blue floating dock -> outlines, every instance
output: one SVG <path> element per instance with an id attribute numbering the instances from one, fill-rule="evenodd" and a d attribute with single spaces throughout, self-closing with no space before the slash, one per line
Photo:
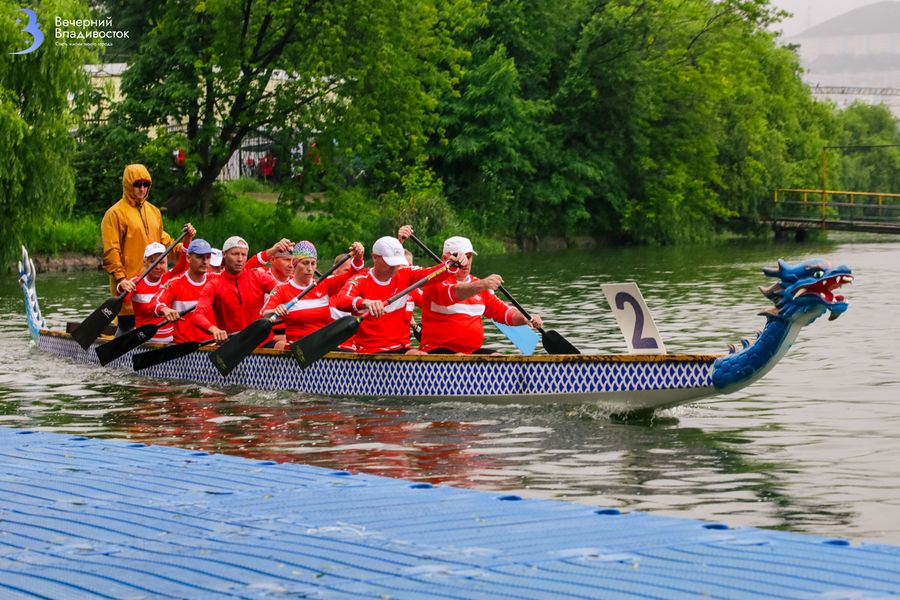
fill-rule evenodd
<path id="1" fill-rule="evenodd" d="M 293 464 L 279 464 L 173 448 L 0 428 L 0 598 L 407 598 L 799 598 L 856 599 L 895 596 L 900 588 L 900 547 L 874 544 L 850 545 L 846 541 L 750 528 L 728 529 L 725 525 L 642 513 L 627 513 L 560 501 L 522 500 L 515 496 L 430 485 Z"/>

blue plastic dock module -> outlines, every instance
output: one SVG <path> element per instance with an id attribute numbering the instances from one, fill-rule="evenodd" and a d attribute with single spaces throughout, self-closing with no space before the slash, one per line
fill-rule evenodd
<path id="1" fill-rule="evenodd" d="M 296 597 L 335 598 L 746 598 L 802 598 L 853 599 L 895 596 L 900 588 L 900 547 L 873 544 L 851 545 L 844 541 L 749 528 L 732 530 L 720 524 L 641 513 L 626 513 L 559 501 L 521 500 L 515 496 L 422 484 L 293 464 L 280 464 L 178 449 L 0 428 L 0 598 L 245 598 Z"/>

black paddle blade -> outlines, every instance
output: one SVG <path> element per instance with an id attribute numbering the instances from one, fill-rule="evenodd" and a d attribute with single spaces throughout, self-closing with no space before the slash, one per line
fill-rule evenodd
<path id="1" fill-rule="evenodd" d="M 581 354 L 581 352 L 569 342 L 560 334 L 553 330 L 542 330 L 542 345 L 549 354 Z"/>
<path id="2" fill-rule="evenodd" d="M 132 361 L 133 369 L 137 371 L 179 358 L 195 352 L 202 344 L 201 342 L 187 342 L 176 344 L 132 355 Z"/>
<path id="3" fill-rule="evenodd" d="M 256 348 L 267 338 L 272 329 L 273 323 L 267 317 L 255 321 L 240 332 L 234 335 L 218 349 L 210 353 L 210 359 L 222 375 L 226 376 Z"/>
<path id="4" fill-rule="evenodd" d="M 147 324 L 123 334 L 106 343 L 101 345 L 95 349 L 101 365 L 105 365 L 135 348 L 152 338 L 160 328 L 160 324 Z"/>
<path id="5" fill-rule="evenodd" d="M 359 328 L 362 317 L 345 316 L 292 343 L 291 351 L 301 368 L 305 368 L 354 335 Z"/>
<path id="6" fill-rule="evenodd" d="M 87 350 L 91 344 L 95 341 L 118 314 L 122 308 L 125 300 L 121 297 L 116 296 L 109 298 L 77 327 L 72 331 L 71 335 L 79 344 L 83 349 Z"/>

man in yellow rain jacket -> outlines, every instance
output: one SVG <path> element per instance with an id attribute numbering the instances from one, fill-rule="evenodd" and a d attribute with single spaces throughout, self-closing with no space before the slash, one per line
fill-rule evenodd
<path id="1" fill-rule="evenodd" d="M 168 246 L 174 241 L 163 229 L 162 217 L 159 209 L 147 201 L 152 181 L 146 166 L 139 164 L 132 164 L 125 167 L 122 180 L 123 195 L 119 201 L 107 210 L 101 222 L 103 245 L 103 267 L 109 273 L 111 295 L 118 295 L 117 284 L 124 279 L 129 279 L 142 273 L 144 248 L 149 244 L 156 241 Z M 119 329 L 124 331 L 134 327 L 134 312 L 130 301 L 126 301 L 119 315 Z M 175 248 L 172 255 L 176 257 L 182 248 Z"/>

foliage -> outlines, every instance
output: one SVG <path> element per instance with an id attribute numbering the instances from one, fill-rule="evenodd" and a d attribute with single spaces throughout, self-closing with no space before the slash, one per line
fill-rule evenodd
<path id="1" fill-rule="evenodd" d="M 225 182 L 225 186 L 232 194 L 251 193 L 272 193 L 276 192 L 276 187 L 272 184 L 260 180 L 252 177 L 244 177 Z"/>
<path id="2" fill-rule="evenodd" d="M 84 47 L 57 45 L 52 35 L 51 16 L 72 19 L 87 16 L 86 5 L 77 0 L 48 0 L 41 3 L 38 16 L 42 23 L 45 39 L 42 45 L 31 53 L 18 55 L 9 53 L 8 49 L 26 49 L 32 42 L 32 35 L 22 32 L 27 18 L 17 11 L 21 5 L 7 0 L 1 0 L 0 13 L 21 17 L 21 25 L 12 17 L 0 19 L 0 47 L 5 49 L 0 58 L 0 147 L 3 157 L 0 167 L 0 211 L 3 215 L 5 235 L 0 236 L 0 256 L 11 258 L 20 243 L 29 243 L 36 236 L 46 217 L 66 214 L 73 204 L 73 178 L 69 163 L 75 144 L 68 130 L 77 124 L 77 113 L 70 108 L 69 94 L 79 97 L 88 89 L 86 76 L 80 68 L 90 54 Z"/>
<path id="3" fill-rule="evenodd" d="M 247 240 L 252 252 L 257 252 L 269 247 L 276 241 L 283 238 L 294 240 L 309 239 L 316 244 L 321 253 L 339 252 L 348 245 L 341 240 L 333 241 L 323 229 L 323 224 L 304 215 L 294 213 L 288 214 L 274 203 L 264 202 L 245 196 L 236 196 L 220 189 L 218 202 L 219 208 L 214 214 L 185 214 L 180 216 L 176 224 L 191 222 L 197 230 L 197 236 L 208 241 L 214 247 L 220 248 L 225 239 L 236 234 Z"/>
<path id="4" fill-rule="evenodd" d="M 216 218 L 236 228 L 258 219 L 249 229 L 265 244 L 291 229 L 336 249 L 352 238 L 369 242 L 408 221 L 435 247 L 449 234 L 465 234 L 491 248 L 488 238 L 524 241 L 544 236 L 591 236 L 617 242 L 669 244 L 709 238 L 731 231 L 748 231 L 772 210 L 773 188 L 818 186 L 822 148 L 833 145 L 888 143 L 897 139 L 897 123 L 884 110 L 857 106 L 842 112 L 812 98 L 793 49 L 780 46 L 770 27 L 784 16 L 766 0 L 343 0 L 328 2 L 292 0 L 228 0 L 159 3 L 151 16 L 142 15 L 136 0 L 102 0 L 106 14 L 139 20 L 140 43 L 123 81 L 124 98 L 105 127 L 87 131 L 78 161 L 79 209 L 98 212 L 118 196 L 121 165 L 136 159 L 148 165 L 155 178 L 153 201 L 198 219 L 224 209 Z M 214 182 L 229 158 L 249 135 L 271 139 L 282 193 L 277 207 L 243 208 Z M 870 154 L 830 152 L 830 178 L 847 186 L 897 190 L 898 152 L 888 149 Z M 173 172 L 168 155 L 174 146 L 187 149 L 188 168 Z M 260 191 L 255 182 L 245 179 L 227 186 L 233 193 Z M 181 125 L 180 133 L 161 130 L 174 122 Z"/>
<path id="5" fill-rule="evenodd" d="M 145 130 L 128 128 L 117 119 L 112 119 L 107 124 L 86 128 L 82 133 L 82 141 L 73 159 L 76 176 L 75 187 L 79 200 L 76 212 L 80 214 L 101 214 L 122 197 L 122 176 L 125 165 L 135 163 L 145 164 L 154 182 L 149 200 L 158 206 L 165 206 L 167 199 L 196 179 L 197 158 L 188 156 L 184 168 L 175 168 L 172 156 L 173 151 L 188 144 L 183 134 L 158 131 L 152 138 Z"/>
<path id="6" fill-rule="evenodd" d="M 855 103 L 840 113 L 840 145 L 849 147 L 829 150 L 829 159 L 834 165 L 829 171 L 829 188 L 873 192 L 900 193 L 900 121 L 883 105 L 874 106 Z"/>
<path id="7" fill-rule="evenodd" d="M 801 79 L 798 61 L 791 50 L 777 47 L 768 26 L 783 16 L 764 0 L 710 2 L 706 0 L 612 0 L 598 4 L 592 0 L 534 1 L 507 0 L 490 4 L 488 21 L 462 43 L 474 50 L 461 79 L 459 95 L 447 95 L 441 108 L 444 137 L 434 141 L 432 164 L 443 181 L 451 204 L 459 207 L 476 229 L 525 236 L 586 233 L 629 241 L 667 243 L 708 237 L 729 225 L 733 216 L 756 218 L 766 211 L 773 186 L 790 185 L 813 172 L 818 150 L 837 133 L 829 107 L 815 103 Z"/>
<path id="8" fill-rule="evenodd" d="M 63 252 L 98 255 L 102 249 L 102 244 L 99 227 L 95 218 L 88 216 L 82 216 L 66 220 L 54 219 L 47 219 L 28 244 L 28 249 L 33 252 L 56 254 Z"/>
<path id="9" fill-rule="evenodd" d="M 318 144 L 324 160 L 334 162 L 363 154 L 369 177 L 386 187 L 399 181 L 407 163 L 418 161 L 428 134 L 434 126 L 435 91 L 450 87 L 458 53 L 450 37 L 456 22 L 467 17 L 469 0 L 365 0 L 347 0 L 329 3 L 294 0 L 219 0 L 189 5 L 179 2 L 167 2 L 160 10 L 154 27 L 146 34 L 122 82 L 123 100 L 116 113 L 132 127 L 157 127 L 171 122 L 184 123 L 188 154 L 197 157 L 198 177 L 174 195 L 168 206 L 174 211 L 208 209 L 206 202 L 219 173 L 250 132 L 262 131 L 277 139 L 281 148 L 291 149 L 318 139 L 334 142 Z"/>

